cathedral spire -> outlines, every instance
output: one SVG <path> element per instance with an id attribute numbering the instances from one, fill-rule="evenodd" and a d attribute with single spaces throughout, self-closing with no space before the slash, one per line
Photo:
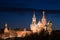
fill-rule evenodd
<path id="1" fill-rule="evenodd" d="M 46 24 L 45 12 L 46 11 L 41 12 L 43 13 L 42 18 L 42 23 L 44 27 Z"/>
<path id="2" fill-rule="evenodd" d="M 45 18 L 45 11 L 43 11 L 43 18 Z"/>
<path id="3" fill-rule="evenodd" d="M 8 29 L 7 24 L 6 22 L 5 25 L 4 33 L 8 33 Z"/>
<path id="4" fill-rule="evenodd" d="M 36 24 L 36 22 L 35 11 L 33 15 L 32 22 L 34 24 Z"/>
<path id="5" fill-rule="evenodd" d="M 35 13 L 34 11 L 33 18 L 35 18 Z"/>
<path id="6" fill-rule="evenodd" d="M 5 23 L 5 28 L 7 28 L 7 23 Z"/>

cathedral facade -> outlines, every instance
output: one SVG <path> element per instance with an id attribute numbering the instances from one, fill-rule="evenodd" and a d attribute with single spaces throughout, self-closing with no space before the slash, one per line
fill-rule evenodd
<path id="1" fill-rule="evenodd" d="M 33 33 L 40 33 L 43 29 L 45 31 L 53 28 L 49 28 L 52 26 L 48 27 L 50 26 L 46 27 L 47 24 L 45 16 L 45 10 L 44 12 L 43 10 L 42 15 L 43 13 L 41 21 L 39 20 L 37 24 L 36 22 L 36 18 L 35 13 L 33 14 L 32 23 L 30 24 L 30 28 Z M 50 33 L 52 31 L 51 29 Z"/>

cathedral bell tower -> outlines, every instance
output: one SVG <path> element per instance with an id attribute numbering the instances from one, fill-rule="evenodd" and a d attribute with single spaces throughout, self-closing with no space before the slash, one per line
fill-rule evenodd
<path id="1" fill-rule="evenodd" d="M 36 25 L 36 21 L 35 12 L 34 12 L 32 20 L 32 23 L 30 24 L 30 28 L 33 33 L 35 33 L 37 31 L 36 28 L 37 30 Z"/>

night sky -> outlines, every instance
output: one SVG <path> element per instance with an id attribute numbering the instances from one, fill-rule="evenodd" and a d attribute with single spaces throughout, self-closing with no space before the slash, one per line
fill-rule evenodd
<path id="1" fill-rule="evenodd" d="M 46 16 L 47 21 L 50 20 L 51 20 L 53 24 L 52 28 L 55 30 L 60 30 L 60 13 L 59 15 L 60 11 L 60 0 L 0 0 L 0 28 L 3 28 L 4 27 L 4 23 L 8 23 L 8 27 L 11 28 L 24 28 L 25 27 L 29 29 L 29 25 L 31 24 L 32 20 L 33 12 L 35 11 L 36 13 L 37 23 L 40 19 L 41 21 L 42 15 L 42 11 L 40 10 L 45 10 L 46 12 L 45 16 Z"/>

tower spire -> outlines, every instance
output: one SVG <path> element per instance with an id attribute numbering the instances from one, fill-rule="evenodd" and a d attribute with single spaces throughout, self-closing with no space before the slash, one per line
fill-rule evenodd
<path id="1" fill-rule="evenodd" d="M 8 33 L 9 31 L 8 30 L 7 23 L 5 23 L 5 26 L 4 33 Z"/>
<path id="2" fill-rule="evenodd" d="M 5 28 L 7 28 L 7 23 L 5 23 Z"/>
<path id="3" fill-rule="evenodd" d="M 36 22 L 35 11 L 34 12 L 32 20 L 32 23 L 35 24 L 36 24 Z"/>
<path id="4" fill-rule="evenodd" d="M 34 10 L 33 18 L 35 18 L 35 12 Z"/>
<path id="5" fill-rule="evenodd" d="M 46 11 L 41 12 L 43 13 L 42 18 L 42 23 L 44 27 L 46 24 L 45 12 Z"/>
<path id="6" fill-rule="evenodd" d="M 45 18 L 45 11 L 43 11 L 43 18 Z"/>

